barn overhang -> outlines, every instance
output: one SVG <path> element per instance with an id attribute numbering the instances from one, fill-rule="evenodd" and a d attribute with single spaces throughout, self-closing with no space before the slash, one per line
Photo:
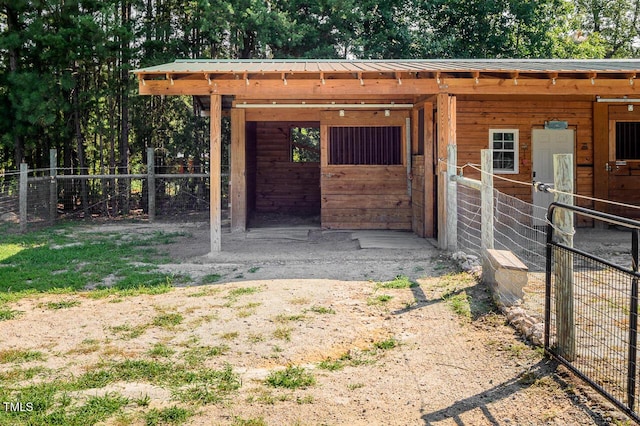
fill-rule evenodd
<path id="1" fill-rule="evenodd" d="M 274 115 L 280 111 L 383 110 L 412 110 L 412 117 L 417 117 L 417 108 L 432 105 L 424 111 L 425 120 L 433 120 L 431 131 L 423 126 L 425 132 L 433 131 L 435 159 L 443 160 L 434 165 L 438 174 L 447 157 L 447 145 L 456 141 L 456 97 L 514 96 L 524 100 L 531 97 L 578 98 L 592 101 L 640 98 L 640 83 L 635 80 L 640 73 L 640 60 L 496 60 L 186 60 L 135 70 L 141 95 L 191 95 L 199 98 L 204 110 L 211 111 L 211 252 L 220 251 L 220 203 L 219 182 L 212 179 L 220 174 L 220 117 L 225 106 L 231 108 L 232 130 L 232 226 L 242 228 L 242 217 L 237 214 L 246 215 L 246 205 L 242 200 L 242 189 L 245 184 L 243 143 L 245 118 L 250 114 Z M 441 224 L 444 218 L 440 217 L 436 223 Z M 438 217 L 447 213 L 438 211 Z M 439 188 L 438 196 L 445 192 Z"/>

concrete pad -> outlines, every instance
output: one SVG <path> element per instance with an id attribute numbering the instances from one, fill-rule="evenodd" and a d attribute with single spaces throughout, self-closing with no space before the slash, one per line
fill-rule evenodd
<path id="1" fill-rule="evenodd" d="M 353 238 L 358 240 L 361 249 L 423 249 L 431 247 L 427 240 L 419 237 L 414 233 L 407 231 L 377 230 L 366 230 L 364 231 L 354 231 L 352 234 Z"/>
<path id="2" fill-rule="evenodd" d="M 275 239 L 280 239 L 300 241 L 308 241 L 309 233 L 311 229 L 307 226 L 301 226 L 299 227 L 278 227 L 256 228 L 249 229 L 246 233 L 246 239 L 258 239 L 262 240 Z"/>

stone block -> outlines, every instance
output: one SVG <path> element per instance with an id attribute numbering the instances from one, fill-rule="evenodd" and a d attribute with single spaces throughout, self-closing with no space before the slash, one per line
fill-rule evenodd
<path id="1" fill-rule="evenodd" d="M 526 286 L 528 278 L 528 268 L 511 251 L 490 249 L 487 252 L 483 262 L 483 268 L 482 278 L 484 282 L 490 286 L 498 301 L 506 306 L 511 306 L 519 304 L 522 300 L 524 294 L 523 289 Z"/>

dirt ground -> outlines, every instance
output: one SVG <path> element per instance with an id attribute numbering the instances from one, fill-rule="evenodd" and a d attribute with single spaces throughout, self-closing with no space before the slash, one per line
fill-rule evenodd
<path id="1" fill-rule="evenodd" d="M 484 287 L 457 271 L 447 254 L 429 246 L 423 250 L 360 249 L 349 233 L 311 230 L 306 241 L 294 238 L 249 239 L 247 233 L 223 233 L 223 252 L 209 256 L 209 233 L 207 223 L 156 224 L 114 224 L 79 231 L 138 233 L 162 231 L 183 233 L 176 242 L 162 247 L 176 261 L 160 266 L 163 271 L 190 276 L 193 283 L 165 294 L 126 297 L 118 299 L 92 299 L 83 295 L 49 295 L 23 299 L 10 307 L 24 313 L 13 320 L 0 322 L 3 348 L 44 351 L 45 359 L 31 362 L 58 371 L 60 375 L 78 375 L 105 360 L 148 358 L 153 345 L 161 343 L 175 349 L 169 360 L 178 364 L 193 345 L 229 348 L 224 354 L 205 359 L 204 364 L 217 369 L 229 364 L 241 378 L 242 386 L 223 403 L 199 406 L 188 425 L 238 425 L 242 419 L 262 419 L 266 425 L 591 425 L 619 424 L 625 418 L 559 366 L 541 356 L 541 351 L 526 344 L 491 306 L 491 296 Z M 117 392 L 128 398 L 150 397 L 150 407 L 164 407 L 175 403 L 169 388 L 141 382 L 125 382 L 87 391 L 88 395 Z M 302 389 L 273 389 L 263 382 L 270 372 L 299 365 L 313 374 L 317 383 Z M 140 336 L 123 338 L 122 330 L 148 325 L 158 313 L 178 313 L 185 319 L 174 328 L 146 327 Z M 392 279 L 403 274 L 420 285 L 404 289 L 384 289 L 375 283 Z M 471 299 L 469 318 L 457 313 L 451 295 L 464 294 Z M 54 312 L 43 307 L 47 302 L 72 299 L 80 303 Z M 339 368 L 327 369 L 323 362 L 346 360 Z M 201 284 L 212 273 L 220 276 L 215 284 Z M 87 342 L 100 342 L 96 350 L 83 350 Z M 380 348 L 380 342 L 395 342 L 389 347 Z"/>

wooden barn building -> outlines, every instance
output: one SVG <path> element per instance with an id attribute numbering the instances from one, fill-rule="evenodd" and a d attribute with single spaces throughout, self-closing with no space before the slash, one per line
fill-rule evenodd
<path id="1" fill-rule="evenodd" d="M 480 149 L 493 148 L 494 172 L 519 181 L 553 181 L 549 175 L 552 153 L 573 152 L 575 161 L 575 193 L 640 205 L 640 81 L 636 81 L 640 60 L 182 60 L 172 63 L 136 70 L 141 95 L 199 95 L 211 115 L 211 251 L 220 251 L 220 177 L 222 104 L 229 104 L 231 123 L 231 230 L 245 230 L 250 212 L 296 212 L 320 215 L 322 227 L 338 229 L 387 229 L 410 230 L 423 237 L 436 237 L 447 215 L 438 199 L 443 193 L 448 144 L 457 144 L 457 164 L 480 163 Z M 497 189 L 531 202 L 532 187 L 495 180 Z M 636 212 L 581 199 L 577 204 L 636 217 Z"/>

